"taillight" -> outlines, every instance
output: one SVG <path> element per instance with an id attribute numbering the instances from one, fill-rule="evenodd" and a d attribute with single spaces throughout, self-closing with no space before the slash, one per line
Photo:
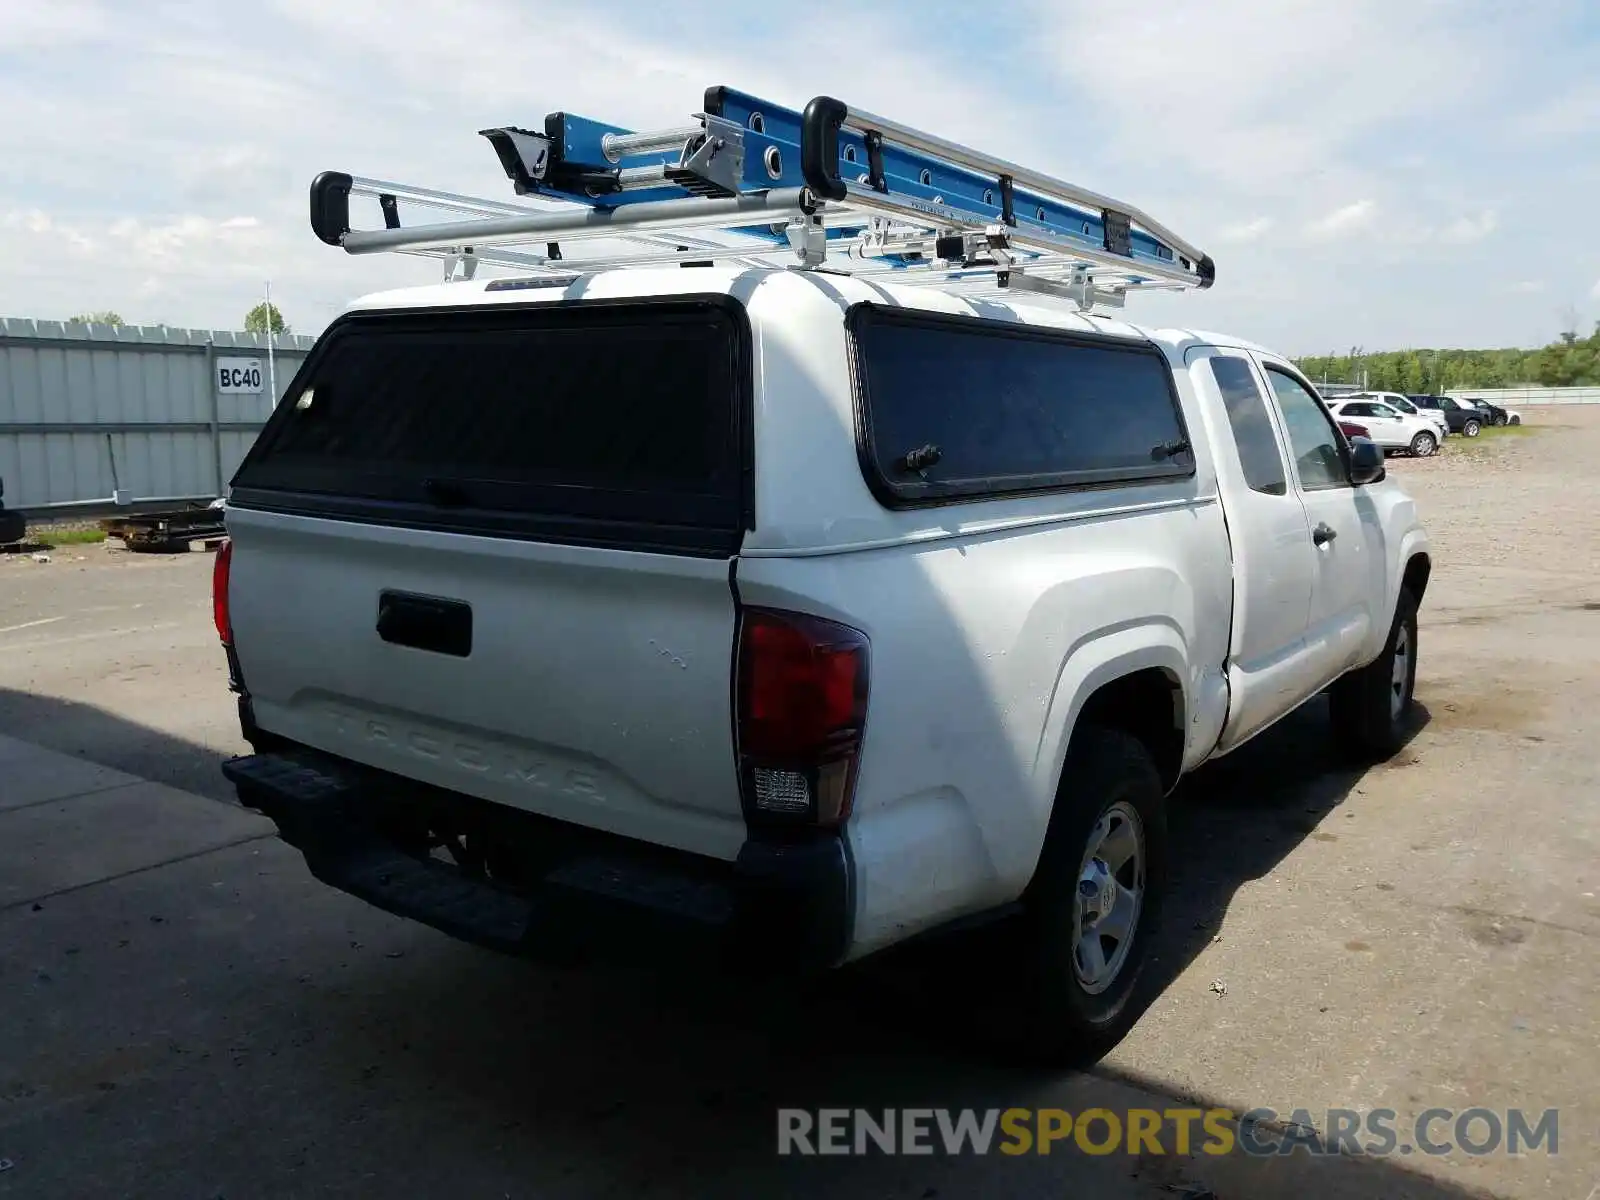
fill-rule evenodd
<path id="1" fill-rule="evenodd" d="M 231 645 L 232 637 L 229 598 L 229 586 L 231 570 L 232 539 L 224 539 L 216 553 L 213 572 L 213 598 L 214 620 L 218 635 L 224 646 Z"/>
<path id="2" fill-rule="evenodd" d="M 840 825 L 849 814 L 861 749 L 868 698 L 869 648 L 866 635 L 842 624 L 802 614 L 765 609 L 745 609 L 741 623 L 737 669 L 737 744 L 745 811 L 750 818 L 765 824 Z"/>

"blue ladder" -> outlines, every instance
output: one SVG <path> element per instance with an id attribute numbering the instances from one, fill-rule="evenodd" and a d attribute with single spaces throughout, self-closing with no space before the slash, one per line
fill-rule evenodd
<path id="1" fill-rule="evenodd" d="M 517 195 L 549 203 L 538 209 L 324 171 L 311 185 L 311 224 L 321 240 L 355 254 L 394 250 L 436 254 L 470 273 L 477 262 L 544 271 L 563 261 L 560 243 L 585 238 L 613 238 L 647 247 L 611 258 L 583 260 L 586 268 L 725 258 L 771 265 L 774 254 L 805 267 L 920 268 L 956 282 L 987 272 L 992 284 L 1092 303 L 1120 304 L 1128 289 L 1210 288 L 1216 272 L 1212 258 L 1130 205 L 819 95 L 800 112 L 727 87 L 713 87 L 692 123 L 641 133 L 563 112 L 550 113 L 539 131 L 510 126 L 479 131 L 490 141 Z M 385 228 L 353 231 L 348 218 L 351 194 L 377 197 Z M 468 216 L 473 219 L 401 227 L 400 201 Z M 732 240 L 701 237 L 713 231 Z"/>

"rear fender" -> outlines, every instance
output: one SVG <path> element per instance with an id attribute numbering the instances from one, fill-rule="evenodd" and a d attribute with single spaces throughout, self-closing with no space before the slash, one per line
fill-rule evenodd
<path id="1" fill-rule="evenodd" d="M 1187 735 L 1192 725 L 1189 681 L 1190 665 L 1186 640 L 1176 623 L 1157 617 L 1147 617 L 1127 624 L 1099 630 L 1077 643 L 1066 657 L 1051 700 L 1033 764 L 1047 802 L 1038 815 L 1037 842 L 1041 846 L 1060 784 L 1066 753 L 1084 706 L 1099 689 L 1124 677 L 1152 668 L 1159 670 L 1177 690 L 1178 702 L 1172 718 L 1176 727 L 1184 730 L 1184 767 L 1189 764 L 1192 739 Z"/>

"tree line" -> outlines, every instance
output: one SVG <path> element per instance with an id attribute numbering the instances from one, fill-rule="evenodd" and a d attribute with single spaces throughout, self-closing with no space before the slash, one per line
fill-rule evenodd
<path id="1" fill-rule="evenodd" d="M 243 319 L 243 330 L 254 334 L 265 332 L 270 328 L 273 334 L 287 334 L 290 329 L 276 305 L 262 302 L 250 309 Z M 102 324 L 112 326 L 121 326 L 125 324 L 123 317 L 115 311 L 105 310 L 74 315 L 67 323 L 90 324 Z"/>
<path id="2" fill-rule="evenodd" d="M 1440 394 L 1453 389 L 1540 386 L 1600 386 L 1600 321 L 1592 334 L 1583 338 L 1574 331 L 1563 333 L 1558 341 L 1537 349 L 1460 350 L 1456 349 L 1414 349 L 1368 353 L 1356 346 L 1348 354 L 1304 357 L 1294 361 L 1313 382 L 1361 384 L 1375 390 L 1397 391 L 1403 394 Z"/>
<path id="3" fill-rule="evenodd" d="M 1453 389 L 1537 386 L 1600 386 L 1600 321 L 1592 332 L 1587 338 L 1569 330 L 1556 341 L 1536 350 L 1516 349 L 1467 350 L 1455 349 L 1411 349 L 1370 353 L 1356 346 L 1346 354 L 1301 357 L 1294 362 L 1315 383 L 1361 384 L 1375 390 L 1395 391 L 1405 394 L 1439 394 Z M 242 326 L 249 332 L 289 333 L 289 328 L 276 306 L 262 302 L 247 312 Z M 74 322 L 122 325 L 124 320 L 116 312 L 95 312 L 71 317 Z"/>

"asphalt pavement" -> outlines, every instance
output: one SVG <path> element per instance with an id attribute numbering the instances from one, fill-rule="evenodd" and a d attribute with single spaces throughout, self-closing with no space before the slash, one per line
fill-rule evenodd
<path id="1" fill-rule="evenodd" d="M 233 805 L 217 764 L 242 748 L 209 614 L 209 555 L 133 556 L 94 546 L 0 564 L 0 1197 L 417 1196 L 1139 1196 L 1451 1198 L 1485 1194 L 1588 1200 L 1599 1179 L 1600 811 L 1596 746 L 1600 685 L 1600 507 L 1585 506 L 1600 420 L 1575 421 L 1562 432 L 1394 467 L 1424 503 L 1440 556 L 1422 621 L 1419 721 L 1411 744 L 1388 765 L 1356 773 L 1332 759 L 1318 703 L 1189 782 L 1174 802 L 1177 881 L 1141 1024 L 1094 1073 L 1017 1069 L 987 1050 L 1006 1003 L 970 946 L 891 959 L 797 988 L 602 966 L 560 969 L 506 960 L 380 913 L 317 884 L 264 820 Z M 1191 1104 L 1278 1112 L 1393 1109 L 1403 1131 L 1426 1109 L 1560 1110 L 1558 1151 L 1328 1158 L 1088 1153 L 1068 1140 L 1046 1155 L 778 1158 L 777 1107 L 1171 1108 Z"/>

